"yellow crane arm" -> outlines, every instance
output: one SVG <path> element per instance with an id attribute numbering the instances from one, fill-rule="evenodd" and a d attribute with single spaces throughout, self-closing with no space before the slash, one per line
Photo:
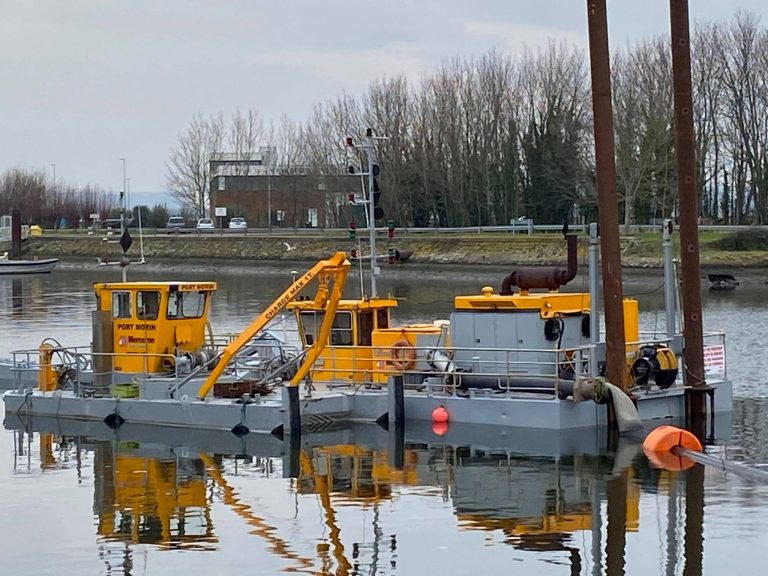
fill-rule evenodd
<path id="1" fill-rule="evenodd" d="M 294 385 L 300 381 L 324 348 L 331 325 L 333 316 L 345 282 L 348 269 L 350 265 L 343 252 L 337 252 L 331 258 L 319 261 L 309 270 L 295 281 L 279 296 L 234 340 L 223 350 L 216 365 L 197 391 L 199 399 L 204 399 L 233 357 L 281 311 L 303 289 L 316 277 L 322 274 L 333 275 L 334 284 L 331 296 L 318 339 L 313 343 L 297 373 L 300 378 L 293 378 L 290 384 Z M 318 291 L 317 300 L 326 287 L 322 285 Z"/>
<path id="2" fill-rule="evenodd" d="M 299 566 L 287 570 L 293 572 L 309 572 L 313 564 L 313 560 L 299 556 L 296 552 L 292 551 L 290 543 L 276 535 L 276 528 L 268 523 L 262 518 L 255 515 L 250 505 L 244 503 L 239 500 L 236 492 L 225 478 L 216 462 L 207 453 L 200 453 L 199 457 L 216 485 L 222 490 L 223 502 L 231 508 L 234 512 L 245 520 L 253 528 L 252 532 L 265 540 L 269 545 L 270 550 L 283 558 L 297 562 Z"/>
<path id="3" fill-rule="evenodd" d="M 323 320 L 315 340 L 307 352 L 303 361 L 290 381 L 289 386 L 298 386 L 326 346 L 335 315 L 336 310 L 341 297 L 345 281 L 346 269 L 343 275 L 338 275 L 335 279 L 331 293 L 329 297 L 325 293 L 326 303 Z M 348 261 L 345 266 L 349 266 Z"/>
<path id="4" fill-rule="evenodd" d="M 313 477 L 316 492 L 319 496 L 324 513 L 326 525 L 329 529 L 329 538 L 333 546 L 333 554 L 338 566 L 336 576 L 345 576 L 349 575 L 353 567 L 346 557 L 344 547 L 340 536 L 341 532 L 331 500 L 330 490 L 333 480 L 330 463 L 329 464 L 327 477 L 315 472 L 311 458 L 303 448 L 300 452 L 300 464 L 302 473 Z"/>

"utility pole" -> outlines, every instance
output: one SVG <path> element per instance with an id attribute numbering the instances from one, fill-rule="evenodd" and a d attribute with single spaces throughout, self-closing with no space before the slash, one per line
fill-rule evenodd
<path id="1" fill-rule="evenodd" d="M 370 246 L 371 276 L 371 298 L 378 298 L 376 280 L 376 276 L 380 274 L 380 269 L 377 263 L 376 244 L 376 229 L 375 224 L 377 212 L 376 200 L 378 192 L 378 188 L 375 178 L 378 174 L 379 167 L 376 163 L 373 133 L 371 127 L 366 130 L 365 144 L 361 145 L 355 145 L 351 137 L 347 137 L 347 146 L 351 148 L 364 150 L 367 158 L 367 173 L 359 175 L 368 177 L 367 198 L 363 203 L 367 203 Z"/>
<path id="2" fill-rule="evenodd" d="M 367 158 L 368 168 L 368 200 L 369 220 L 370 242 L 371 272 L 371 298 L 378 298 L 376 282 L 376 277 L 380 272 L 377 262 L 376 243 L 375 211 L 374 198 L 374 152 L 372 131 L 369 127 L 366 131 L 366 143 L 365 150 Z"/>
<path id="3" fill-rule="evenodd" d="M 56 191 L 56 164 L 54 163 L 50 163 L 51 168 L 52 166 L 53 177 L 52 190 L 55 195 Z M 54 228 L 58 228 L 58 223 L 54 220 Z"/>
<path id="4" fill-rule="evenodd" d="M 271 146 L 268 146 L 267 151 L 267 161 L 266 165 L 267 169 L 267 194 L 268 230 L 271 235 L 272 232 L 272 226 L 271 203 L 271 167 L 272 157 Z"/>
<path id="5" fill-rule="evenodd" d="M 123 171 L 123 184 L 122 191 L 120 195 L 120 223 L 121 236 L 124 232 L 125 228 L 124 217 L 125 213 L 126 189 L 127 184 L 126 173 L 126 158 L 122 157 L 120 159 L 122 163 Z"/>

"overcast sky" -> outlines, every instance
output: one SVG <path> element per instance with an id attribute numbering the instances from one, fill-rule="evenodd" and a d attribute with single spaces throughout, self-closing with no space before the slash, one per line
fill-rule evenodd
<path id="1" fill-rule="evenodd" d="M 268 120 L 284 116 L 303 121 L 314 103 L 345 93 L 362 94 L 372 78 L 403 73 L 414 81 L 449 57 L 478 55 L 494 47 L 515 54 L 524 46 L 541 47 L 550 36 L 586 46 L 586 1 L 576 0 L 270 0 L 3 0 L 0 26 L 0 172 L 13 167 L 45 169 L 51 178 L 54 162 L 58 181 L 81 185 L 91 182 L 116 191 L 122 188 L 121 156 L 125 158 L 132 191 L 163 191 L 169 150 L 197 112 L 208 114 L 255 108 Z M 608 0 L 610 42 L 614 47 L 669 30 L 668 0 Z M 739 9 L 753 11 L 766 23 L 767 0 L 690 0 L 691 19 L 728 20 Z"/>

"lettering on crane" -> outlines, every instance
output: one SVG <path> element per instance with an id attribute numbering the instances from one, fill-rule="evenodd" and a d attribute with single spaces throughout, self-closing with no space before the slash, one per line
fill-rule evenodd
<path id="1" fill-rule="evenodd" d="M 287 303 L 291 301 L 294 295 L 304 287 L 307 283 L 306 274 L 305 276 L 295 282 L 295 283 L 283 297 L 272 303 L 265 313 L 266 318 L 270 318 L 279 312 Z"/>

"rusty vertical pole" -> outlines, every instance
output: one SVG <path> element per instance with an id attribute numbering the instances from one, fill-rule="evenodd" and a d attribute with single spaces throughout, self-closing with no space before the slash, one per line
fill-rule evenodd
<path id="1" fill-rule="evenodd" d="M 15 260 L 20 260 L 22 257 L 22 247 L 21 224 L 21 211 L 17 208 L 13 208 L 11 211 L 11 248 L 10 259 Z"/>
<path id="2" fill-rule="evenodd" d="M 703 548 L 704 536 L 703 532 L 705 499 L 704 498 L 704 484 L 705 470 L 703 465 L 697 464 L 685 472 L 685 516 L 684 539 L 684 554 L 685 562 L 683 568 L 683 576 L 698 576 L 702 575 L 703 559 Z"/>
<path id="3" fill-rule="evenodd" d="M 607 23 L 606 0 L 587 0 L 588 22 L 594 123 L 595 159 L 597 177 L 603 292 L 606 335 L 606 374 L 610 382 L 626 391 L 626 356 L 624 330 L 622 279 L 619 237 L 618 201 L 616 185 L 610 68 Z"/>
<path id="4" fill-rule="evenodd" d="M 704 386 L 703 339 L 699 269 L 698 206 L 695 182 L 695 152 L 694 145 L 688 4 L 687 0 L 670 0 L 670 13 L 675 123 L 675 138 L 677 181 L 679 204 L 679 222 L 681 249 L 681 271 L 683 308 L 685 383 L 695 387 Z M 706 399 L 704 394 L 698 393 L 690 397 L 691 416 L 706 414 Z"/>
<path id="5" fill-rule="evenodd" d="M 628 484 L 628 471 L 624 471 L 609 480 L 606 487 L 607 511 L 606 544 L 606 575 L 624 575 L 626 567 L 626 528 Z"/>

